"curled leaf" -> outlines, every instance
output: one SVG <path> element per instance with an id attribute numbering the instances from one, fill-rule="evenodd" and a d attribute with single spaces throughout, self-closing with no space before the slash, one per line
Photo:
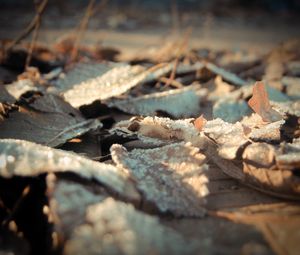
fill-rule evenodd
<path id="1" fill-rule="evenodd" d="M 7 139 L 0 139 L 0 176 L 6 178 L 10 178 L 14 176 L 31 177 L 47 173 L 71 172 L 87 179 L 94 179 L 105 186 L 114 191 L 127 197 L 131 200 L 136 200 L 140 198 L 135 188 L 125 175 L 120 172 L 117 168 L 112 165 L 97 162 L 77 155 L 77 154 L 56 149 L 21 140 Z"/>
<path id="2" fill-rule="evenodd" d="M 264 122 L 273 122 L 278 121 L 283 119 L 282 115 L 271 107 L 269 100 L 268 95 L 263 82 L 256 82 L 253 88 L 253 95 L 248 102 L 249 106 L 258 114 L 260 115 Z"/>

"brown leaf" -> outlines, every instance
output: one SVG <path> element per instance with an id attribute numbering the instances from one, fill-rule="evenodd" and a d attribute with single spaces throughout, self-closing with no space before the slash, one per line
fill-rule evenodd
<path id="1" fill-rule="evenodd" d="M 300 217 L 300 209 L 299 205 L 290 203 L 280 203 L 276 204 L 270 205 L 269 204 L 245 207 L 234 212 L 227 212 L 221 211 L 216 213 L 219 216 L 231 220 L 235 222 L 253 225 L 263 233 L 266 239 L 275 253 L 281 255 L 295 255 L 299 253 L 300 245 L 299 241 L 300 235 L 299 236 Z"/>
<path id="2" fill-rule="evenodd" d="M 293 172 L 288 170 L 271 169 L 262 167 L 259 167 L 255 164 L 248 162 L 244 162 L 244 166 L 243 171 L 245 175 L 244 182 L 249 185 L 254 187 L 263 192 L 279 197 L 290 199 L 299 200 L 300 198 L 300 178 L 293 174 Z"/>
<path id="3" fill-rule="evenodd" d="M 281 120 L 283 117 L 278 112 L 273 109 L 272 108 L 269 101 L 268 95 L 263 82 L 256 82 L 253 88 L 253 95 L 248 102 L 249 106 L 258 114 L 260 115 L 264 122 L 272 122 Z"/>
<path id="4" fill-rule="evenodd" d="M 194 124 L 195 128 L 199 131 L 202 131 L 203 127 L 204 127 L 207 121 L 203 116 L 203 113 L 201 116 L 195 119 Z"/>

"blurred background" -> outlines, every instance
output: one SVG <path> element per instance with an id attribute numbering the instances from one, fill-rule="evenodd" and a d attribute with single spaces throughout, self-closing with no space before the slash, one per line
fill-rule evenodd
<path id="1" fill-rule="evenodd" d="M 239 49 L 250 48 L 257 51 L 266 52 L 279 43 L 289 39 L 300 37 L 300 0 L 212 0 L 208 1 L 202 0 L 115 0 L 101 1 L 97 0 L 94 4 L 96 10 L 90 18 L 82 42 L 88 44 L 100 44 L 106 46 L 116 47 L 127 52 L 136 52 L 147 47 L 159 45 L 167 40 L 175 40 L 183 35 L 187 29 L 191 27 L 190 43 L 191 47 L 201 48 L 202 47 Z M 47 43 L 53 43 L 70 33 L 74 32 L 83 18 L 89 1 L 85 0 L 49 0 L 42 18 L 41 26 L 39 32 L 39 41 Z M 13 39 L 29 24 L 35 14 L 34 2 L 40 1 L 22 0 L 0 0 L 0 39 Z"/>

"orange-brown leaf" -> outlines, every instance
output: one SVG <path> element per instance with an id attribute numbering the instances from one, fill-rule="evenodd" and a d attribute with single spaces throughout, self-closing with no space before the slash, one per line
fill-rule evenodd
<path id="1" fill-rule="evenodd" d="M 253 95 L 248 102 L 248 104 L 253 110 L 255 112 L 260 115 L 264 122 L 272 122 L 277 121 L 282 119 L 282 118 L 281 114 L 276 111 L 271 107 L 268 96 L 265 86 L 263 82 L 256 82 L 253 88 Z"/>
<path id="2" fill-rule="evenodd" d="M 202 130 L 207 121 L 203 116 L 203 113 L 201 116 L 195 119 L 194 124 L 195 128 L 199 131 L 203 131 Z"/>

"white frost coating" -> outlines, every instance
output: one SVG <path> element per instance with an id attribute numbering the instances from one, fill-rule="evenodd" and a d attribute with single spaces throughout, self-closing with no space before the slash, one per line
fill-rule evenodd
<path id="1" fill-rule="evenodd" d="M 151 67 L 148 71 L 142 66 L 137 65 L 131 66 L 126 64 L 108 63 L 106 64 L 80 64 L 68 73 L 66 74 L 65 78 L 59 80 L 57 83 L 58 92 L 63 93 L 65 100 L 69 102 L 73 107 L 77 107 L 91 103 L 96 100 L 103 100 L 120 95 L 137 85 L 143 82 L 149 82 L 155 80 L 171 71 L 173 67 L 173 63 L 159 68 L 151 70 Z M 198 70 L 202 64 L 198 64 L 192 65 L 179 65 L 177 73 L 181 73 Z"/>
<path id="2" fill-rule="evenodd" d="M 21 95 L 27 92 L 28 91 L 36 91 L 41 90 L 42 87 L 35 86 L 34 84 L 31 80 L 27 79 L 23 79 L 10 84 L 5 86 L 5 87 L 9 94 L 13 96 L 15 99 L 19 99 Z"/>
<path id="3" fill-rule="evenodd" d="M 298 169 L 300 166 L 300 144 L 298 140 L 299 139 L 294 139 L 293 143 L 283 144 L 281 146 L 280 150 L 277 151 L 276 157 L 276 161 L 280 168 L 289 170 Z"/>
<path id="4" fill-rule="evenodd" d="M 150 216 L 135 210 L 133 206 L 108 198 L 103 202 L 89 207 L 87 211 L 86 218 L 87 224 L 84 224 L 75 229 L 71 238 L 65 245 L 64 255 L 99 254 L 122 254 L 126 255 L 139 254 L 197 254 L 197 242 L 193 240 L 186 243 L 183 237 L 171 229 L 163 226 L 156 217 Z"/>
<path id="5" fill-rule="evenodd" d="M 206 90 L 199 90 L 199 87 L 193 85 L 181 89 L 171 90 L 165 92 L 161 92 L 148 95 L 141 96 L 136 98 L 130 98 L 122 100 L 118 99 L 113 99 L 108 102 L 108 106 L 112 107 L 116 107 L 122 111 L 137 115 L 142 115 L 146 116 L 153 115 L 159 110 L 166 112 L 177 118 L 188 117 L 193 117 L 198 116 L 201 110 L 200 103 L 201 99 L 206 95 Z"/>
<path id="6" fill-rule="evenodd" d="M 145 78 L 146 74 L 142 71 L 145 69 L 140 66 L 132 66 L 126 65 L 124 66 L 116 67 L 110 70 L 104 74 L 95 78 L 89 79 L 75 85 L 70 89 L 64 92 L 63 95 L 66 101 L 70 103 L 74 107 L 78 107 L 84 105 L 89 104 L 96 100 L 103 100 L 115 96 L 119 95 L 125 92 L 131 88 L 135 86 Z"/>
<path id="7" fill-rule="evenodd" d="M 77 155 L 77 154 L 57 149 L 53 149 L 49 147 L 40 145 L 26 141 L 11 139 L 0 139 L 0 155 L 5 158 L 14 157 L 15 161 L 13 162 L 6 160 L 6 164 L 0 167 L 0 174 L 2 177 L 9 178 L 15 176 L 36 176 L 44 173 L 61 172 L 72 172 L 88 179 L 94 179 L 115 191 L 133 200 L 137 200 L 139 196 L 134 186 L 115 166 L 94 161 Z"/>
<path id="8" fill-rule="evenodd" d="M 155 203 L 159 210 L 163 212 L 171 212 L 178 216 L 203 216 L 205 210 L 203 206 L 205 202 L 205 198 L 208 194 L 207 184 L 208 180 L 205 174 L 208 168 L 204 163 L 205 156 L 199 153 L 199 149 L 190 145 L 192 144 L 177 143 L 154 149 L 135 149 L 128 153 L 125 148 L 119 145 L 112 145 L 111 150 L 112 158 L 119 168 L 126 172 L 136 181 L 138 189 L 142 192 L 146 200 Z"/>
<path id="9" fill-rule="evenodd" d="M 234 159 L 239 148 L 243 145 L 248 141 L 244 134 L 243 127 L 239 121 L 234 124 L 228 123 L 218 118 L 207 122 L 203 129 L 203 132 L 215 141 L 219 146 L 219 154 L 223 157 L 229 159 Z"/>
<path id="10" fill-rule="evenodd" d="M 86 187 L 78 183 L 66 180 L 59 180 L 59 179 L 55 181 L 54 185 L 47 183 L 48 188 L 51 187 L 51 192 L 47 192 L 49 199 L 49 203 L 51 210 L 55 215 L 54 219 L 59 221 L 54 224 L 55 229 L 66 238 L 71 234 L 73 229 L 84 222 L 86 208 L 90 205 L 98 203 L 105 199 L 105 195 L 95 194 Z"/>
<path id="11" fill-rule="evenodd" d="M 195 119 L 172 120 L 168 118 L 152 117 L 147 117 L 143 118 L 133 118 L 128 121 L 122 121 L 116 124 L 114 128 L 110 130 L 110 133 L 120 134 L 125 137 L 127 136 L 131 137 L 135 135 L 139 138 L 142 142 L 155 145 L 164 145 L 167 143 L 177 141 L 182 141 L 191 142 L 193 145 L 201 147 L 202 143 L 201 135 L 192 122 Z M 130 127 L 133 125 L 137 125 L 138 127 L 136 131 L 130 131 Z"/>

